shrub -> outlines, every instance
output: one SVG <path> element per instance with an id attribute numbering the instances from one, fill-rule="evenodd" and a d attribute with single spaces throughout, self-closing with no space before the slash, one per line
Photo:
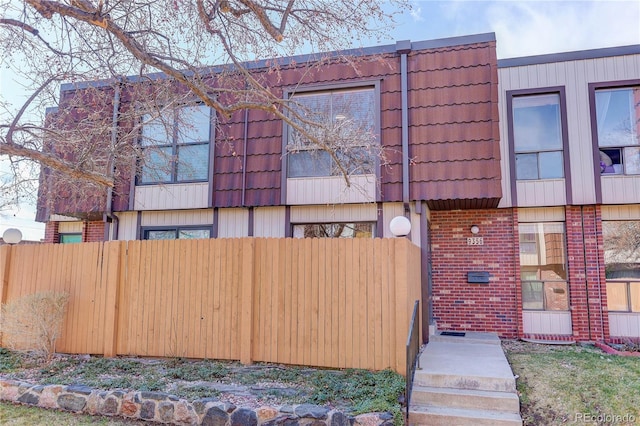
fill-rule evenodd
<path id="1" fill-rule="evenodd" d="M 21 297 L 2 306 L 0 320 L 0 330 L 3 334 L 4 341 L 9 347 L 27 350 L 34 350 L 42 352 L 48 362 L 55 352 L 56 341 L 60 335 L 65 312 L 69 297 L 68 293 L 52 292 L 42 292 Z"/>

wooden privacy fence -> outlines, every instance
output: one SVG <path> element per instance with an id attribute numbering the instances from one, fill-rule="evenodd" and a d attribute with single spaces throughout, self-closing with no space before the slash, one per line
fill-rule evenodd
<path id="1" fill-rule="evenodd" d="M 238 360 L 246 364 L 256 361 L 340 368 L 392 369 L 405 375 L 406 363 L 405 344 L 414 302 L 420 298 L 420 250 L 406 239 L 282 239 L 240 238 L 161 241 L 124 241 L 55 245 L 0 246 L 0 294 L 3 304 L 27 294 L 45 291 L 67 291 L 71 296 L 57 351 L 65 353 L 178 357 Z"/>

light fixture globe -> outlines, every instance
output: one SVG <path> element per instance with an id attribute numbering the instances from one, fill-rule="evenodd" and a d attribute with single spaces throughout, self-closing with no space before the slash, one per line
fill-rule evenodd
<path id="1" fill-rule="evenodd" d="M 22 234 L 20 230 L 15 228 L 9 228 L 4 231 L 3 235 L 3 239 L 5 243 L 10 244 L 16 244 L 20 243 L 21 240 L 22 242 Z"/>
<path id="2" fill-rule="evenodd" d="M 470 228 L 470 232 L 475 235 L 479 233 L 480 231 L 480 229 L 478 225 L 472 225 Z"/>
<path id="3" fill-rule="evenodd" d="M 391 233 L 396 237 L 405 236 L 409 234 L 411 230 L 411 223 L 407 217 L 403 216 L 396 216 L 391 220 L 389 225 Z"/>

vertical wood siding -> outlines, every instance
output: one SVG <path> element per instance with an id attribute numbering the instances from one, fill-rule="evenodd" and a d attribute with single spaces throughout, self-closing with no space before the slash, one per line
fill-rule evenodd
<path id="1" fill-rule="evenodd" d="M 254 222 L 254 237 L 264 237 L 283 238 L 285 235 L 285 217 L 286 209 L 283 207 L 260 207 L 255 209 Z"/>
<path id="2" fill-rule="evenodd" d="M 209 204 L 209 183 L 203 183 L 175 184 L 159 185 L 137 186 L 135 189 L 135 197 L 133 210 L 158 210 L 207 208 Z"/>
<path id="3" fill-rule="evenodd" d="M 640 220 L 640 207 L 639 203 L 634 205 L 603 206 L 602 207 L 602 220 Z"/>
<path id="4" fill-rule="evenodd" d="M 0 247 L 0 291 L 5 303 L 38 291 L 68 291 L 71 297 L 57 351 L 66 353 L 182 357 L 258 361 L 342 368 L 392 369 L 405 374 L 405 345 L 413 302 L 420 299 L 420 250 L 406 239 L 288 239 L 236 238 L 220 239 L 141 241 Z"/>
<path id="5" fill-rule="evenodd" d="M 295 206 L 291 207 L 291 223 L 317 223 L 340 222 L 354 222 L 377 221 L 377 208 L 375 204 L 371 203 L 365 204 L 336 205 L 328 206 Z"/>
<path id="6" fill-rule="evenodd" d="M 376 176 L 372 175 L 363 175 L 361 176 L 350 176 L 350 181 L 351 187 L 347 187 L 343 177 L 299 178 L 291 179 L 287 179 L 287 204 L 292 205 L 327 204 L 363 203 L 376 201 L 377 188 Z"/>
<path id="7" fill-rule="evenodd" d="M 75 221 L 73 222 L 60 222 L 58 226 L 58 232 L 61 233 L 82 233 L 83 229 L 83 222 L 79 221 Z"/>
<path id="8" fill-rule="evenodd" d="M 499 69 L 500 103 L 500 123 L 502 166 L 502 177 L 510 177 L 510 167 L 509 144 L 507 126 L 509 113 L 506 106 L 506 91 L 561 86 L 565 87 L 566 97 L 569 152 L 564 154 L 571 157 L 571 175 L 573 203 L 579 205 L 594 204 L 596 200 L 595 187 L 595 179 L 601 177 L 594 174 L 593 151 L 588 84 L 593 83 L 637 79 L 640 74 L 640 54 L 614 57 L 579 60 L 513 67 L 504 67 Z M 639 202 L 637 195 L 640 191 L 640 176 L 628 177 L 623 178 L 609 177 L 602 177 L 603 203 Z M 563 205 L 564 187 L 541 188 L 534 190 L 518 185 L 518 206 L 549 205 Z M 503 196 L 499 207 L 513 207 L 510 189 L 510 179 L 502 179 Z M 549 196 L 548 191 L 553 189 L 554 195 Z M 536 184 L 543 186 L 545 182 L 541 181 Z"/>
<path id="9" fill-rule="evenodd" d="M 184 210 L 166 211 L 162 211 L 142 212 L 141 226 L 177 226 L 200 225 L 211 225 L 213 221 L 213 209 L 200 209 L 189 211 Z"/>
<path id="10" fill-rule="evenodd" d="M 613 337 L 630 337 L 637 338 L 640 334 L 640 314 L 636 313 L 619 313 L 609 312 L 609 321 L 610 335 Z"/>
<path id="11" fill-rule="evenodd" d="M 218 236 L 220 238 L 225 238 L 244 237 L 248 236 L 249 226 L 248 222 L 249 218 L 248 209 L 238 208 L 227 208 L 223 209 L 219 209 Z"/>
<path id="12" fill-rule="evenodd" d="M 528 334 L 559 335 L 571 335 L 572 331 L 571 312 L 535 311 L 523 311 L 523 333 Z"/>
<path id="13" fill-rule="evenodd" d="M 134 212 L 122 212 L 117 214 L 119 223 L 118 224 L 118 233 L 117 240 L 136 240 L 137 222 L 137 212 L 133 211 Z"/>

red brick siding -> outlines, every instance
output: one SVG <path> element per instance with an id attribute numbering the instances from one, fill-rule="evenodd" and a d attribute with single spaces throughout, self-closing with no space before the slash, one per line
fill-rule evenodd
<path id="1" fill-rule="evenodd" d="M 83 242 L 99 242 L 104 241 L 104 228 L 105 224 L 101 221 L 89 221 L 84 223 L 83 230 L 83 234 L 82 238 Z"/>
<path id="2" fill-rule="evenodd" d="M 58 232 L 59 222 L 46 222 L 45 227 L 44 243 L 59 243 L 59 234 Z"/>
<path id="3" fill-rule="evenodd" d="M 434 318 L 439 329 L 497 332 L 502 338 L 516 338 L 521 331 L 521 300 L 519 282 L 516 278 L 520 276 L 517 237 L 517 212 L 511 209 L 491 209 L 487 210 L 445 211 L 432 211 L 430 226 L 432 242 L 433 272 L 433 304 Z M 467 275 L 468 271 L 489 271 L 491 281 L 488 285 L 467 283 Z M 472 236 L 469 229 L 474 223 L 480 227 L 480 232 L 477 236 L 483 237 L 484 244 L 480 246 L 467 246 L 467 238 Z"/>

